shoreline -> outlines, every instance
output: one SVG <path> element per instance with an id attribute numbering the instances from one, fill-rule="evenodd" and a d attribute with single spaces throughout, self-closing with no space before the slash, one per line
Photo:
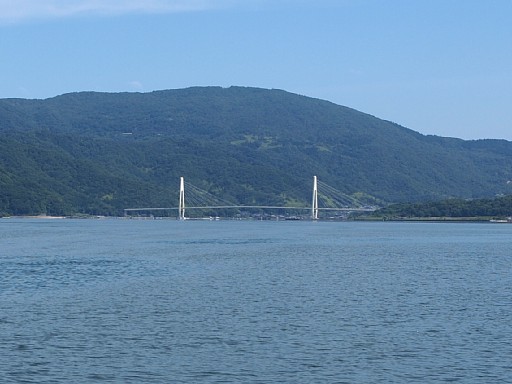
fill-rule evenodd
<path id="1" fill-rule="evenodd" d="M 322 222 L 409 222 L 413 223 L 417 222 L 436 223 L 482 223 L 505 224 L 512 224 L 512 218 L 474 216 L 476 217 L 395 217 L 391 218 L 387 217 L 366 217 L 336 220 L 331 218 L 312 220 Z M 48 220 L 78 219 L 82 220 L 87 219 L 99 220 L 103 219 L 122 220 L 177 220 L 177 218 L 171 217 L 137 217 L 115 216 L 96 216 L 92 215 L 68 216 L 30 215 L 21 215 L 17 216 L 1 216 L 0 219 L 25 219 Z M 249 218 L 216 217 L 214 218 L 204 217 L 206 218 L 188 218 L 187 221 L 205 221 L 203 220 L 218 221 L 234 220 L 239 221 L 254 221 L 257 219 Z M 294 220 L 278 219 L 268 219 L 262 221 L 313 221 L 309 219 Z"/>

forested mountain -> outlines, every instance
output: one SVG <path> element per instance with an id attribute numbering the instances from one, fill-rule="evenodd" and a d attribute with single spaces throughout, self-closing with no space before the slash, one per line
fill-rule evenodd
<path id="1" fill-rule="evenodd" d="M 176 206 L 180 176 L 215 195 L 230 201 L 245 204 L 283 204 L 296 200 L 310 202 L 312 176 L 316 175 L 329 185 L 348 194 L 362 193 L 386 202 L 422 201 L 449 198 L 477 198 L 511 193 L 512 167 L 512 143 L 504 140 L 486 140 L 472 141 L 423 135 L 398 125 L 343 106 L 278 90 L 237 87 L 199 87 L 146 93 L 104 93 L 86 92 L 67 94 L 46 100 L 0 99 L 0 214 L 122 214 L 122 208 L 144 206 Z"/>

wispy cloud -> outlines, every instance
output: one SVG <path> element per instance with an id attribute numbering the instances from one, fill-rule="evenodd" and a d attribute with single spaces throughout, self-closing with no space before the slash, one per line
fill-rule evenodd
<path id="1" fill-rule="evenodd" d="M 7 23 L 13 23 L 33 19 L 61 18 L 66 17 L 84 15 L 115 15 L 131 13 L 165 13 L 198 11 L 212 9 L 226 6 L 230 4 L 236 3 L 236 0 L 13 0 L 0 0 L 0 22 Z"/>
<path id="2" fill-rule="evenodd" d="M 139 81 L 137 80 L 133 80 L 135 81 L 130 81 L 128 85 L 131 90 L 136 91 L 142 91 L 144 88 L 143 84 Z"/>

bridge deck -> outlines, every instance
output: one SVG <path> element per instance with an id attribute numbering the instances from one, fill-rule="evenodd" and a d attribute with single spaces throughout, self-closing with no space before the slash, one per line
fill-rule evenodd
<path id="1" fill-rule="evenodd" d="M 311 207 L 301 207 L 279 206 L 262 206 L 232 205 L 228 205 L 224 206 L 197 206 L 185 207 L 186 210 L 193 209 L 259 209 L 278 209 L 301 210 L 311 210 Z M 136 211 L 148 211 L 152 210 L 156 211 L 161 210 L 179 210 L 179 207 L 172 207 L 168 208 L 162 207 L 147 207 L 143 208 L 127 208 L 123 210 L 127 212 Z M 318 208 L 318 210 L 341 211 L 353 211 L 370 212 L 376 210 L 373 208 L 327 208 Z"/>

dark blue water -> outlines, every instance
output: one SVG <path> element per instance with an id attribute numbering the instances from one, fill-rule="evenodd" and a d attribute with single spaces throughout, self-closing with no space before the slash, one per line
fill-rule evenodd
<path id="1" fill-rule="evenodd" d="M 219 221 L 51 220 L 0 219 L 0 383 L 60 383 L 83 382 L 156 383 L 512 383 L 512 224 L 344 223 Z"/>

